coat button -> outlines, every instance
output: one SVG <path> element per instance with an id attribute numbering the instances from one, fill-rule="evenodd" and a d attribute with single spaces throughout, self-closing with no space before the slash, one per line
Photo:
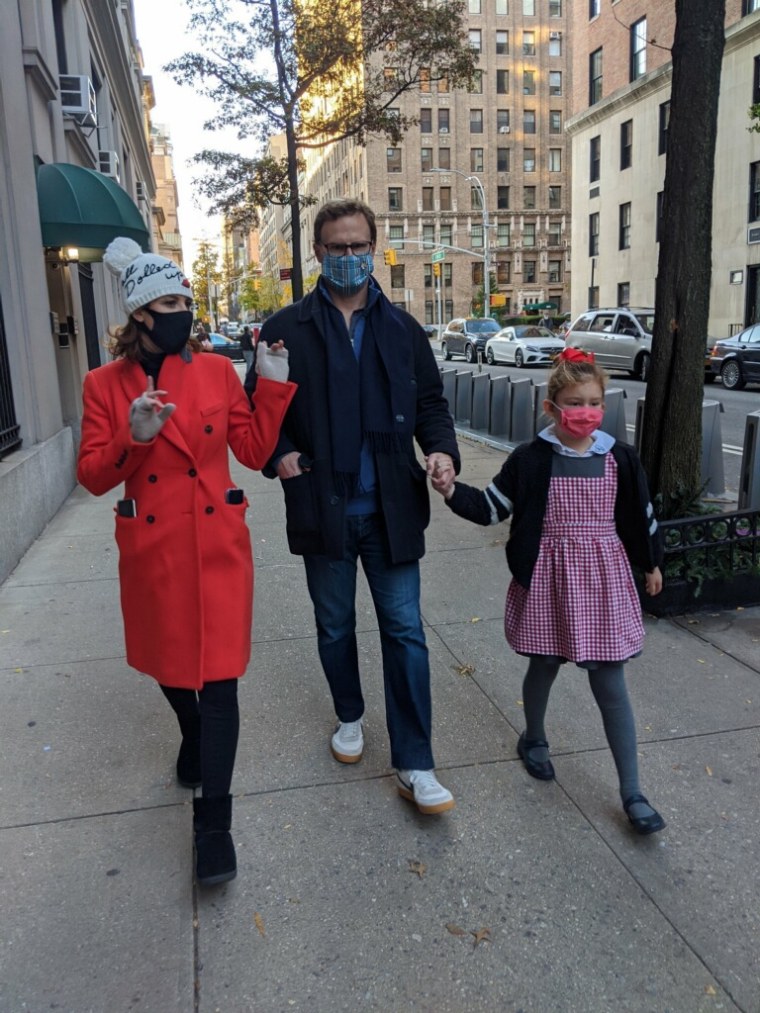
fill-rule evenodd
<path id="1" fill-rule="evenodd" d="M 197 476 L 197 470 L 193 468 L 190 468 L 188 472 L 189 477 L 193 478 Z"/>
<path id="2" fill-rule="evenodd" d="M 338 496 L 334 495 L 330 497 L 330 505 L 336 505 L 340 502 L 340 498 Z"/>
<path id="3" fill-rule="evenodd" d="M 405 422 L 405 416 L 400 414 L 395 416 L 395 421 L 401 423 Z"/>
<path id="4" fill-rule="evenodd" d="M 155 522 L 155 518 L 154 515 L 147 515 L 146 519 L 147 523 L 151 524 Z"/>
<path id="5" fill-rule="evenodd" d="M 158 479 L 156 475 L 152 474 L 148 476 L 148 481 L 151 483 L 156 483 Z"/>
<path id="6" fill-rule="evenodd" d="M 213 514 L 214 510 L 214 506 L 207 506 L 205 509 L 205 513 L 208 514 Z"/>
<path id="7" fill-rule="evenodd" d="M 213 431 L 213 426 L 209 424 L 204 427 L 204 431 L 208 434 L 212 433 Z"/>

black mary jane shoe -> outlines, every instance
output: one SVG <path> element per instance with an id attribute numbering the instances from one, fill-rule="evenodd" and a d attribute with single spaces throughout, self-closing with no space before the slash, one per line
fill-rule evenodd
<path id="1" fill-rule="evenodd" d="M 633 828 L 638 834 L 647 835 L 660 831 L 666 827 L 666 823 L 662 816 L 656 811 L 642 794 L 638 793 L 629 797 L 623 804 L 624 809 Z M 633 817 L 629 811 L 632 806 L 637 803 L 646 805 L 653 809 L 652 815 L 640 817 Z"/>
<path id="2" fill-rule="evenodd" d="M 519 738 L 517 745 L 517 752 L 527 771 L 534 778 L 546 781 L 555 779 L 555 772 L 551 760 L 541 761 L 535 761 L 530 756 L 530 751 L 535 748 L 548 748 L 548 743 L 544 740 L 526 740 L 523 732 Z"/>

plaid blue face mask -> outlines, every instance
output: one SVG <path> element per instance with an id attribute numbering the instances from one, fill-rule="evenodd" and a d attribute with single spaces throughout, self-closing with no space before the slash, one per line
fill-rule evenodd
<path id="1" fill-rule="evenodd" d="M 322 276 L 329 287 L 340 294 L 351 295 L 359 291 L 367 282 L 374 269 L 373 257 L 371 253 L 360 255 L 349 254 L 342 256 L 334 256 L 327 254 L 323 257 L 321 266 Z"/>

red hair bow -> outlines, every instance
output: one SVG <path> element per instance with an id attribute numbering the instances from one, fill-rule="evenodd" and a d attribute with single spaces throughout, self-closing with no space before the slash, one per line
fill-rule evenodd
<path id="1" fill-rule="evenodd" d="M 588 353 L 579 348 L 567 347 L 557 356 L 557 360 L 563 360 L 573 362 L 585 362 L 594 363 L 594 353 Z"/>

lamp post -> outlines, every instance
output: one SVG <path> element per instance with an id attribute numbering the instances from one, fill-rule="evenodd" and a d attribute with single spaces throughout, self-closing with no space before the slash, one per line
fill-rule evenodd
<path id="1" fill-rule="evenodd" d="M 443 174 L 452 173 L 459 175 L 476 187 L 480 198 L 483 232 L 484 252 L 483 256 L 484 266 L 484 317 L 490 317 L 490 260 L 489 233 L 490 225 L 485 192 L 482 182 L 478 176 L 472 174 L 468 174 L 461 170 L 453 169 L 444 169 L 436 167 L 429 170 L 435 173 Z"/>

